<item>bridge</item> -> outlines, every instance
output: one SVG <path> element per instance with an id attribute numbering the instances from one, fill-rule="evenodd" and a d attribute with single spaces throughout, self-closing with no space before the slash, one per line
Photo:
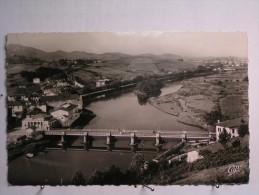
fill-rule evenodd
<path id="1" fill-rule="evenodd" d="M 159 151 L 161 149 L 164 142 L 164 140 L 178 140 L 184 142 L 194 140 L 199 141 L 203 141 L 208 142 L 215 137 L 215 133 L 198 133 L 192 132 L 188 133 L 184 131 L 180 132 L 174 132 L 166 130 L 122 130 L 100 129 L 74 129 L 70 130 L 64 129 L 54 130 L 44 131 L 45 136 L 60 136 L 61 140 L 62 148 L 65 149 L 66 145 L 65 137 L 70 136 L 78 136 L 83 138 L 84 150 L 88 150 L 90 146 L 91 138 L 98 137 L 102 137 L 106 138 L 107 150 L 111 150 L 112 146 L 116 143 L 114 137 L 117 140 L 121 138 L 129 138 L 129 141 L 132 151 L 135 151 L 139 143 L 139 139 L 148 138 L 154 139 L 155 145 Z"/>

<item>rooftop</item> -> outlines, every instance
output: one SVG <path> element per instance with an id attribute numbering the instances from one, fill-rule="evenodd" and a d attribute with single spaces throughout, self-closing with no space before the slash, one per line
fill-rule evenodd
<path id="1" fill-rule="evenodd" d="M 72 100 L 79 99 L 80 97 L 79 95 L 75 94 L 62 94 L 64 95 L 50 96 L 45 96 L 41 97 L 41 101 L 44 102 L 50 102 L 61 101 Z"/>
<path id="2" fill-rule="evenodd" d="M 22 104 L 21 103 L 16 101 L 14 101 L 6 103 L 9 105 L 7 106 L 22 106 Z"/>
<path id="3" fill-rule="evenodd" d="M 215 125 L 220 126 L 232 128 L 233 127 L 238 127 L 241 123 L 242 125 L 242 121 L 243 119 L 243 123 L 247 123 L 248 122 L 248 118 L 247 117 L 243 118 L 239 118 L 228 120 L 221 122 L 220 122 Z"/>
<path id="4" fill-rule="evenodd" d="M 69 111 L 77 107 L 78 107 L 78 105 L 67 103 L 63 105 L 63 107 L 62 105 L 60 109 L 62 110 Z"/>

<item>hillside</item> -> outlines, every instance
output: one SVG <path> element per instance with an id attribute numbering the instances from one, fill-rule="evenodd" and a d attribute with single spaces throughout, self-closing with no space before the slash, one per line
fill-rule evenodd
<path id="1" fill-rule="evenodd" d="M 38 58 L 42 58 L 47 55 L 47 52 L 45 52 L 41 50 L 31 47 L 24 46 L 15 44 L 8 44 L 7 46 L 6 44 L 7 53 L 7 57 L 10 58 L 17 56 L 22 56 Z"/>
<path id="2" fill-rule="evenodd" d="M 7 53 L 7 57 L 10 58 L 17 56 L 21 56 L 39 58 L 42 60 L 58 60 L 63 58 L 70 59 L 80 59 L 78 58 L 87 59 L 91 59 L 91 58 L 107 60 L 116 60 L 122 58 L 141 58 L 154 60 L 169 59 L 176 59 L 181 58 L 181 56 L 173 54 L 164 54 L 160 55 L 150 54 L 146 54 L 134 55 L 136 56 L 120 53 L 118 52 L 98 54 L 83 52 L 85 51 L 77 51 L 67 52 L 60 50 L 53 52 L 47 52 L 31 47 L 15 44 L 8 44 L 7 46 L 6 44 Z"/>
<path id="3" fill-rule="evenodd" d="M 173 54 L 161 54 L 163 55 L 148 54 L 130 55 L 117 52 L 99 54 L 89 53 L 82 51 L 77 51 L 67 52 L 60 50 L 53 52 L 46 52 L 35 48 L 14 44 L 10 44 L 6 46 L 7 50 L 7 61 L 9 65 L 7 67 L 7 77 L 10 78 L 8 84 L 15 82 L 22 83 L 25 81 L 19 76 L 19 72 L 26 70 L 32 71 L 41 66 L 54 66 L 70 73 L 72 73 L 87 82 L 99 76 L 107 77 L 113 80 L 128 80 L 140 75 L 167 74 L 173 72 L 177 72 L 189 69 L 197 68 L 197 65 L 190 60 L 186 61 L 180 56 Z M 77 59 L 90 60 L 90 61 L 79 66 L 73 67 L 73 60 L 79 60 Z M 58 62 L 61 59 L 66 59 L 71 61 L 64 64 Z M 96 63 L 92 60 L 101 60 L 101 62 Z"/>

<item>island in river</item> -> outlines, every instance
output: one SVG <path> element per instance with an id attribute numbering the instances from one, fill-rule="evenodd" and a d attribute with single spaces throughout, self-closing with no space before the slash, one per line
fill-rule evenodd
<path id="1" fill-rule="evenodd" d="M 138 97 L 143 99 L 146 100 L 151 97 L 158 96 L 161 94 L 161 88 L 163 87 L 163 83 L 157 79 L 153 78 L 145 78 L 139 82 L 135 88 L 134 92 L 136 93 Z"/>

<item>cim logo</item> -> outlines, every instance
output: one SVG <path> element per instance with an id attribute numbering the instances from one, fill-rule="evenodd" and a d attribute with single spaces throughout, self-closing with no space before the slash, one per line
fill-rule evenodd
<path id="1" fill-rule="evenodd" d="M 240 171 L 240 165 L 233 165 L 228 168 L 228 173 L 229 175 L 227 176 L 230 176 Z"/>

